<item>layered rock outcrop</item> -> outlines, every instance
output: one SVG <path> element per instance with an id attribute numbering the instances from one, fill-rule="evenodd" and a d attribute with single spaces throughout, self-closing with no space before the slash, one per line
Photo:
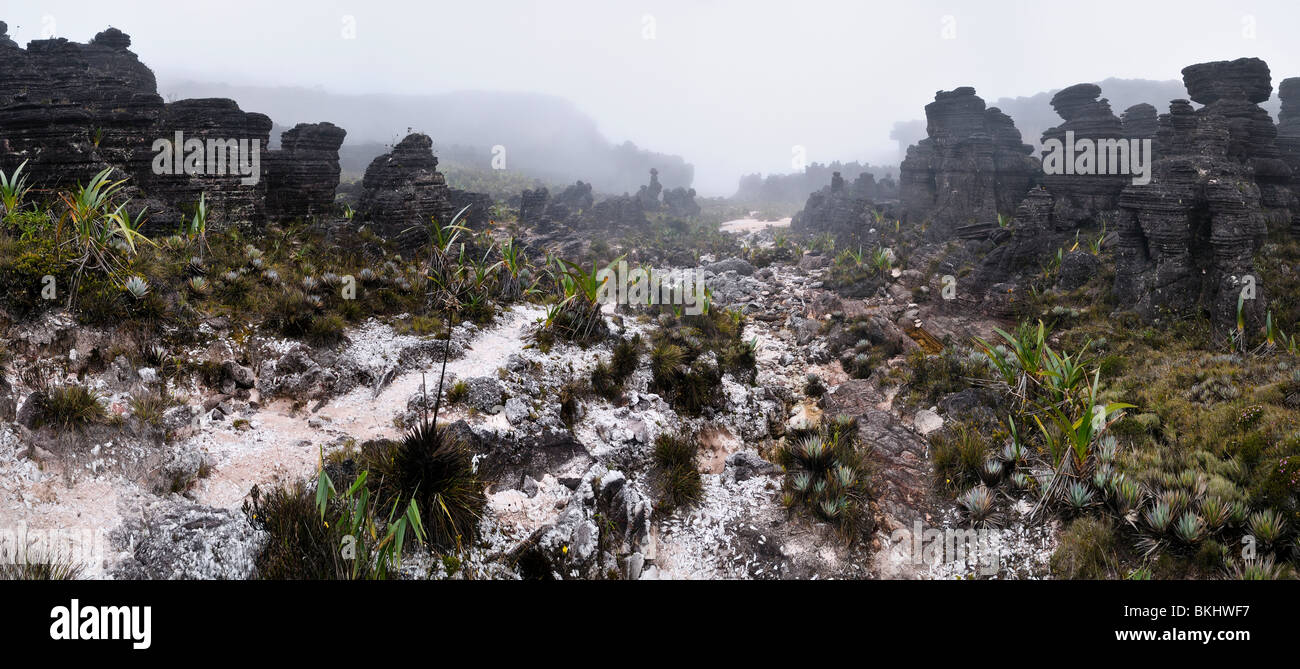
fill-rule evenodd
<path id="1" fill-rule="evenodd" d="M 0 48 L 17 48 L 18 46 L 16 42 L 6 34 L 8 27 L 6 22 L 0 20 Z"/>
<path id="2" fill-rule="evenodd" d="M 581 218 L 593 208 L 594 200 L 591 184 L 580 181 L 567 187 L 552 199 L 549 190 L 543 187 L 533 190 L 524 190 L 521 199 L 519 221 L 536 232 L 545 232 L 551 230 L 556 224 L 571 227 L 581 227 Z"/>
<path id="3" fill-rule="evenodd" d="M 962 87 L 951 91 L 940 91 L 926 108 L 927 137 L 908 149 L 907 156 L 900 167 L 900 198 L 906 220 L 915 224 L 926 223 L 929 239 L 949 239 L 958 226 L 997 220 L 998 214 L 1011 215 L 1029 187 L 1040 179 L 1039 162 L 1032 157 L 1033 148 L 1024 143 L 1012 120 L 996 108 L 988 108 L 972 87 Z"/>
<path id="4" fill-rule="evenodd" d="M 151 131 L 157 138 L 171 143 L 157 149 L 155 143 L 134 146 L 134 182 L 152 211 L 147 228 L 151 233 L 171 233 L 201 199 L 205 198 L 213 227 L 259 223 L 264 220 L 267 186 L 265 157 L 272 123 L 267 115 L 242 111 L 233 100 L 216 98 L 182 100 L 166 104 Z M 202 145 L 202 168 L 193 168 L 191 142 Z M 159 153 L 170 150 L 175 154 L 168 164 L 159 165 Z M 173 147 L 178 139 L 184 140 L 178 155 Z M 220 147 L 234 141 L 239 151 Z"/>
<path id="5" fill-rule="evenodd" d="M 1269 67 L 1258 58 L 1191 65 L 1182 71 L 1190 97 L 1205 106 L 1196 111 L 1187 100 L 1173 100 L 1168 113 L 1160 116 L 1151 184 L 1126 186 L 1119 202 L 1116 290 L 1120 300 L 1148 319 L 1185 316 L 1206 309 L 1214 323 L 1222 327 L 1235 323 L 1238 298 L 1247 285 L 1252 287 L 1243 304 L 1247 320 L 1257 324 L 1265 308 L 1265 283 L 1254 270 L 1254 256 L 1271 225 L 1290 225 L 1292 197 L 1288 184 L 1291 175 L 1276 146 L 1276 129 L 1258 103 L 1268 99 L 1271 91 Z"/>
<path id="6" fill-rule="evenodd" d="M 1071 165 L 1068 172 L 1049 173 L 1050 157 L 1045 153 L 1042 159 L 1044 167 L 1042 182 L 1055 198 L 1055 219 L 1073 225 L 1097 224 L 1099 218 L 1112 218 L 1119 194 L 1132 177 L 1126 174 L 1108 173 L 1095 164 L 1101 160 L 1101 155 L 1095 156 L 1093 174 L 1077 173 Z M 1051 100 L 1052 107 L 1065 122 L 1044 132 L 1042 140 L 1045 145 L 1052 140 L 1059 142 L 1061 147 L 1070 147 L 1081 140 L 1097 143 L 1125 138 L 1123 121 L 1113 114 L 1108 101 L 1101 97 L 1101 88 L 1095 84 L 1083 83 L 1062 89 Z M 1136 110 L 1131 122 L 1135 131 L 1144 123 L 1142 110 Z"/>
<path id="7" fill-rule="evenodd" d="M 6 36 L 0 39 L 0 56 L 6 63 L 0 74 L 0 167 L 10 172 L 23 162 L 34 186 L 51 189 L 72 188 L 105 168 L 113 168 L 113 179 L 127 179 L 126 194 L 133 198 L 132 213 L 148 208 L 147 234 L 171 233 L 202 197 L 206 198 L 212 228 L 263 221 L 268 214 L 280 218 L 328 213 L 339 176 L 337 153 L 344 131 L 328 124 L 301 126 L 285 133 L 279 152 L 266 151 L 272 124 L 266 115 L 242 111 L 234 101 L 225 99 L 182 100 L 166 104 L 158 94 L 155 76 L 129 49 L 131 37 L 111 27 L 84 44 L 61 39 L 35 40 L 24 50 Z"/>
<path id="8" fill-rule="evenodd" d="M 359 202 L 358 214 L 379 236 L 396 241 L 401 248 L 414 248 L 428 241 L 431 217 L 446 225 L 455 214 L 444 176 L 437 170 L 438 160 L 433 154 L 431 137 L 420 133 L 414 133 L 407 136 L 388 153 L 376 157 L 367 168 L 362 183 L 364 189 Z"/>
<path id="9" fill-rule="evenodd" d="M 335 208 L 335 193 L 341 173 L 338 154 L 347 132 L 331 123 L 307 124 L 303 123 L 281 134 L 280 149 L 270 152 L 267 168 L 267 214 L 275 218 L 287 219 L 311 217 L 332 214 Z"/>
<path id="10" fill-rule="evenodd" d="M 26 170 L 35 184 L 51 188 L 73 186 L 111 165 L 131 175 L 148 169 L 147 157 L 140 148 L 147 149 L 157 134 L 154 130 L 165 104 L 156 91 L 155 74 L 128 50 L 130 38 L 112 27 L 96 36 L 88 45 L 62 39 L 34 40 L 24 50 L 11 40 L 0 41 L 0 56 L 5 62 L 0 71 L 0 165 L 9 172 L 27 160 Z"/>
<path id="11" fill-rule="evenodd" d="M 847 185 L 839 172 L 833 172 L 830 185 L 811 195 L 803 209 L 792 217 L 791 231 L 802 234 L 830 234 L 844 243 L 860 240 L 870 227 L 874 205 L 869 194 L 875 190 L 874 178 L 868 173 L 861 174 L 852 185 Z"/>
<path id="12" fill-rule="evenodd" d="M 1030 190 L 1015 211 L 1013 220 L 1008 228 L 998 228 L 989 234 L 994 245 L 977 268 L 971 280 L 973 297 L 1000 297 L 1007 292 L 1005 288 L 994 288 L 1024 275 L 1040 272 L 1043 259 L 1055 253 L 1065 239 L 1072 237 L 1072 222 L 1057 220 L 1057 199 L 1049 190 L 1039 187 Z"/>
<path id="13" fill-rule="evenodd" d="M 1261 205 L 1269 230 L 1289 228 L 1291 209 L 1296 205 L 1290 188 L 1291 170 L 1282 159 L 1277 141 L 1278 131 L 1269 114 L 1258 105 L 1270 99 L 1272 92 L 1271 75 L 1268 65 L 1258 58 L 1244 58 L 1231 61 L 1222 61 L 1192 65 L 1182 71 L 1190 99 L 1205 106 L 1197 112 L 1199 116 L 1217 116 L 1222 118 L 1229 131 L 1227 157 L 1251 168 L 1260 191 Z"/>
<path id="14" fill-rule="evenodd" d="M 650 182 L 640 188 L 636 196 L 644 210 L 654 211 L 658 209 L 660 205 L 659 197 L 663 189 L 658 179 L 658 171 L 655 167 L 650 169 Z"/>
<path id="15" fill-rule="evenodd" d="M 696 216 L 700 214 L 701 208 L 695 200 L 696 192 L 693 188 L 678 187 L 663 191 L 663 205 L 668 215 L 680 218 L 687 218 Z"/>
<path id="16" fill-rule="evenodd" d="M 647 224 L 645 199 L 640 196 L 621 195 L 594 202 L 591 184 L 580 181 L 568 187 L 557 196 L 552 197 L 546 188 L 522 191 L 519 221 L 534 234 L 549 240 L 555 240 L 578 233 L 627 231 Z"/>
<path id="17" fill-rule="evenodd" d="M 1277 129 L 1277 142 L 1281 158 L 1292 171 L 1290 187 L 1294 195 L 1300 195 L 1300 77 L 1286 79 L 1281 82 L 1278 89 L 1281 107 Z M 1300 207 L 1295 207 L 1292 211 L 1291 231 L 1293 235 L 1300 235 Z"/>
<path id="18" fill-rule="evenodd" d="M 1159 128 L 1158 111 L 1152 104 L 1141 103 L 1127 108 L 1121 117 L 1122 132 L 1124 137 L 1130 139 L 1137 139 L 1154 138 Z"/>

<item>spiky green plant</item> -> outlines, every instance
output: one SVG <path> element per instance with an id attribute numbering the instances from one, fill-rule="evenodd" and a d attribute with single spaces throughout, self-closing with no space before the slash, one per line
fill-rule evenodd
<path id="1" fill-rule="evenodd" d="M 689 432 L 661 434 L 656 438 L 653 455 L 662 480 L 662 493 L 656 508 L 665 513 L 672 513 L 675 509 L 695 506 L 703 499 L 703 484 L 699 469 L 698 458 L 699 444 L 697 434 Z"/>
<path id="2" fill-rule="evenodd" d="M 1066 503 L 1072 512 L 1076 514 L 1081 513 L 1091 506 L 1095 503 L 1095 499 L 1092 489 L 1084 481 L 1072 481 L 1065 488 L 1063 498 Z"/>
<path id="3" fill-rule="evenodd" d="M 201 255 L 209 249 L 206 235 L 210 216 L 210 209 L 206 200 L 206 193 L 200 193 L 200 199 L 195 205 L 193 213 L 188 221 L 182 221 L 180 234 L 197 243 Z"/>
<path id="4" fill-rule="evenodd" d="M 995 517 L 995 496 L 989 488 L 983 485 L 979 485 L 967 491 L 958 497 L 958 503 L 969 518 L 973 525 L 979 527 L 993 524 Z"/>
<path id="5" fill-rule="evenodd" d="M 139 231 L 145 213 L 133 218 L 126 214 L 126 203 L 113 207 L 113 200 L 125 181 L 109 181 L 112 168 L 107 168 L 97 174 L 86 184 L 80 185 L 74 190 L 58 194 L 64 210 L 57 221 L 55 232 L 56 247 L 61 251 L 66 247 L 71 249 L 71 263 L 75 266 L 68 301 L 69 307 L 74 303 L 83 273 L 88 270 L 102 271 L 114 277 L 125 268 L 125 264 L 117 255 L 119 247 L 125 247 L 133 253 L 137 242 L 149 242 Z"/>
<path id="6" fill-rule="evenodd" d="M 93 423 L 104 421 L 109 416 L 98 395 L 88 387 L 74 382 L 53 386 L 43 397 L 39 396 L 33 400 L 39 402 L 34 423 L 38 427 L 48 425 L 63 429 L 78 429 Z"/>
<path id="7" fill-rule="evenodd" d="M 1092 383 L 1075 403 L 1064 402 L 1047 408 L 1049 419 L 1056 429 L 1055 433 L 1049 431 L 1036 414 L 1034 418 L 1048 444 L 1054 462 L 1061 463 L 1065 454 L 1059 446 L 1068 447 L 1068 453 L 1073 456 L 1073 464 L 1077 472 L 1083 472 L 1091 450 L 1096 443 L 1101 431 L 1114 416 L 1125 409 L 1136 407 L 1132 404 L 1117 401 L 1099 405 L 1100 370 L 1094 372 Z"/>
<path id="8" fill-rule="evenodd" d="M 842 536 L 851 541 L 858 537 L 870 520 L 866 512 L 868 484 L 862 453 L 859 449 L 857 423 L 849 416 L 823 421 L 820 425 L 787 435 L 786 440 L 777 450 L 775 459 L 787 472 L 784 483 L 785 492 L 797 501 L 791 506 L 801 506 L 819 519 L 835 526 Z"/>
<path id="9" fill-rule="evenodd" d="M 511 235 L 500 247 L 501 265 L 505 271 L 500 286 L 499 293 L 502 300 L 508 302 L 526 297 L 536 292 L 535 283 L 530 284 L 531 265 L 522 244 Z"/>
<path id="10" fill-rule="evenodd" d="M 1146 510 L 1143 516 L 1146 521 L 1148 527 L 1155 533 L 1159 535 L 1167 532 L 1173 522 L 1175 515 L 1174 511 L 1167 502 L 1162 501 L 1158 501 Z"/>
<path id="11" fill-rule="evenodd" d="M 1249 530 L 1253 536 L 1266 546 L 1272 546 L 1280 542 L 1286 530 L 1286 519 L 1273 508 L 1268 508 L 1250 515 L 1248 523 Z"/>
<path id="12" fill-rule="evenodd" d="M 0 169 L 0 204 L 3 208 L 6 216 L 16 213 L 22 208 L 24 199 L 30 191 L 27 175 L 22 174 L 27 162 L 26 160 L 16 168 L 12 174 L 7 175 L 4 171 Z"/>
<path id="13" fill-rule="evenodd" d="M 997 484 L 1002 478 L 1005 471 L 1003 461 L 991 458 L 985 461 L 980 471 L 980 477 L 984 483 L 991 486 Z"/>
<path id="14" fill-rule="evenodd" d="M 131 276 L 123 283 L 123 289 L 132 297 L 137 300 L 142 299 L 150 292 L 150 287 L 148 283 L 144 278 L 137 276 Z"/>
<path id="15" fill-rule="evenodd" d="M 85 566 L 71 555 L 48 546 L 40 547 L 33 545 L 19 547 L 10 545 L 8 548 L 10 552 L 5 561 L 0 561 L 0 581 L 64 581 L 81 580 L 85 573 Z"/>
<path id="16" fill-rule="evenodd" d="M 1215 496 L 1203 498 L 1199 506 L 1199 514 L 1204 519 L 1207 531 L 1211 533 L 1216 532 L 1228 523 L 1232 509 L 1222 498 Z"/>
<path id="17" fill-rule="evenodd" d="M 890 271 L 892 267 L 892 255 L 889 250 L 882 247 L 877 247 L 872 254 L 872 266 L 878 275 L 884 275 Z"/>
<path id="18" fill-rule="evenodd" d="M 414 504 L 427 525 L 429 545 L 440 550 L 458 549 L 478 535 L 478 519 L 486 502 L 473 462 L 473 456 L 468 445 L 445 427 L 437 425 L 426 415 L 406 433 L 400 442 L 382 440 L 363 443 L 360 462 L 373 478 L 370 484 L 378 503 L 384 506 L 395 505 L 399 508 Z"/>
<path id="19" fill-rule="evenodd" d="M 1112 507 L 1119 516 L 1126 516 L 1139 507 L 1142 501 L 1142 491 L 1139 484 L 1122 473 L 1113 476 L 1109 482 L 1109 490 Z"/>
<path id="20" fill-rule="evenodd" d="M 1285 566 L 1277 563 L 1272 555 L 1264 555 L 1254 559 L 1231 562 L 1226 570 L 1226 577 L 1231 580 L 1280 580 L 1285 578 L 1286 571 Z"/>
<path id="21" fill-rule="evenodd" d="M 1200 542 L 1204 537 L 1206 530 L 1206 525 L 1204 521 L 1201 517 L 1190 511 L 1185 511 L 1174 524 L 1173 532 L 1176 538 L 1187 544 L 1194 544 Z"/>
<path id="22" fill-rule="evenodd" d="M 1192 500 L 1190 495 L 1185 489 L 1172 489 L 1161 492 L 1157 497 L 1159 501 L 1165 503 L 1171 510 L 1176 515 L 1189 508 Z"/>
<path id="23" fill-rule="evenodd" d="M 468 228 L 460 224 L 460 220 L 471 205 L 466 205 L 452 217 L 448 223 L 444 225 L 439 222 L 436 216 L 432 216 L 427 231 L 429 254 L 427 262 L 427 274 L 431 280 L 441 284 L 449 284 L 451 278 L 449 273 L 452 268 L 454 258 L 452 250 L 461 234 L 469 232 Z M 416 228 L 408 228 L 403 234 Z"/>
<path id="24" fill-rule="evenodd" d="M 557 275 L 562 298 L 558 304 L 558 310 L 553 320 L 552 326 L 560 337 L 573 341 L 588 341 L 596 335 L 603 333 L 607 328 L 601 309 L 600 296 L 609 276 L 603 276 L 597 264 L 593 263 L 591 272 L 576 264 L 565 260 L 559 260 L 560 270 Z M 622 260 L 621 255 L 605 267 L 611 271 L 618 262 Z"/>
<path id="25" fill-rule="evenodd" d="M 1092 482 L 1093 486 L 1099 490 L 1106 490 L 1111 479 L 1115 474 L 1112 466 L 1108 464 L 1102 464 L 1097 467 L 1093 473 Z"/>

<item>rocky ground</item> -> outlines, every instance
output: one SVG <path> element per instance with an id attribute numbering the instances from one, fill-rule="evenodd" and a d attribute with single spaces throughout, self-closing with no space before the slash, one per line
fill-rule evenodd
<path id="1" fill-rule="evenodd" d="M 921 274 L 894 270 L 886 298 L 844 300 L 822 287 L 828 259 L 810 252 L 795 262 L 758 269 L 738 258 L 701 258 L 717 305 L 736 308 L 749 316 L 743 338 L 757 341 L 757 380 L 751 385 L 723 377 L 726 408 L 694 419 L 680 415 L 650 389 L 650 371 L 644 357 L 618 405 L 596 398 L 583 401 L 571 431 L 561 418 L 555 390 L 609 356 L 608 343 L 585 349 L 559 342 L 543 353 L 529 337 L 545 314 L 541 306 L 515 305 L 485 327 L 458 324 L 452 334 L 447 386 L 462 380 L 469 392 L 463 401 L 445 404 L 439 420 L 469 435 L 488 486 L 481 541 L 465 549 L 455 570 L 418 557 L 403 564 L 406 574 L 418 577 L 503 578 L 548 576 L 659 579 L 742 578 L 945 578 L 978 576 L 1041 577 L 1053 548 L 1054 526 L 1011 521 L 1002 534 L 1001 564 L 991 571 L 941 558 L 917 558 L 911 531 L 960 527 L 952 500 L 935 497 L 924 434 L 939 428 L 945 419 L 938 407 L 912 412 L 895 407 L 896 380 L 884 373 L 852 380 L 829 349 L 823 325 L 845 314 L 871 318 L 912 349 L 918 322 L 937 337 L 987 331 L 988 325 L 908 302 Z M 237 345 L 220 319 L 212 320 L 207 346 L 188 355 L 219 353 L 224 363 L 219 393 L 199 387 L 175 388 L 187 401 L 166 411 L 157 430 L 130 420 L 112 430 L 87 433 L 78 444 L 44 443 L 22 424 L 23 386 L 15 386 L 18 420 L 0 427 L 0 526 L 29 528 L 84 527 L 106 530 L 102 559 L 88 566 L 87 576 L 102 578 L 244 578 L 262 539 L 239 511 L 251 488 L 313 477 L 322 456 L 351 451 L 367 439 L 398 437 L 434 392 L 444 341 L 399 332 L 375 319 L 347 332 L 347 342 L 331 351 L 288 340 L 252 338 Z M 766 459 L 783 429 L 816 420 L 823 414 L 856 415 L 871 453 L 876 533 L 853 543 L 780 503 L 781 471 Z M 703 499 L 695 508 L 656 514 L 649 453 L 657 435 L 685 427 L 700 431 Z M 57 312 L 19 330 L 10 348 L 76 361 L 98 360 L 113 347 L 111 333 L 85 330 Z M 123 415 L 133 389 L 157 382 L 158 370 L 118 364 L 83 366 L 85 382 L 107 398 L 112 412 Z M 651 324 L 607 305 L 606 315 L 616 335 L 648 334 Z M 820 400 L 804 396 L 809 373 L 822 378 L 828 390 Z M 744 232 L 750 245 L 772 244 L 771 229 Z M 235 363 L 235 347 L 247 347 L 253 366 Z M 902 355 L 883 363 L 887 369 L 902 364 Z"/>

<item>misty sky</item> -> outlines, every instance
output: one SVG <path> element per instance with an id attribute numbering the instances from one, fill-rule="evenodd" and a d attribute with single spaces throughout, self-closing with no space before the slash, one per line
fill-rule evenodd
<path id="1" fill-rule="evenodd" d="M 1106 77 L 1179 79 L 1181 67 L 1197 62 L 1258 55 L 1270 64 L 1274 82 L 1300 74 L 1300 4 L 1293 0 L 1268 2 L 1092 0 L 839 2 L 744 0 L 597 0 L 339 1 L 223 0 L 219 2 L 133 0 L 129 2 L 0 0 L 0 17 L 20 44 L 39 38 L 44 24 L 58 36 L 84 42 L 110 24 L 132 35 L 134 51 L 158 73 L 163 95 L 169 82 L 187 78 L 240 84 L 309 86 L 344 93 L 426 93 L 468 89 L 530 91 L 561 95 L 595 118 L 602 132 L 613 141 L 630 140 L 645 148 L 682 155 L 696 166 L 696 186 L 703 194 L 731 194 L 742 172 L 790 172 L 792 145 L 805 146 L 809 161 L 852 160 L 895 163 L 897 146 L 888 138 L 893 121 L 918 118 L 936 90 L 972 84 L 985 100 L 1024 95 Z M 344 39 L 346 16 L 354 17 L 355 39 Z"/>

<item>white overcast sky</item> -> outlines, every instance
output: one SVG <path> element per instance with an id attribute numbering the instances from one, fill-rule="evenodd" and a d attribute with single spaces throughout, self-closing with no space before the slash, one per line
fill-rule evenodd
<path id="1" fill-rule="evenodd" d="M 729 193 L 741 172 L 789 172 L 792 145 L 806 146 L 808 159 L 894 162 L 895 146 L 888 137 L 893 121 L 918 118 L 936 90 L 971 84 L 986 100 L 1024 95 L 1107 77 L 1178 79 L 1181 67 L 1198 62 L 1258 55 L 1270 64 L 1275 82 L 1300 74 L 1300 1 L 1004 0 L 932 1 L 703 0 L 339 0 L 105 1 L 0 0 L 0 18 L 20 45 L 37 38 L 51 17 L 56 35 L 83 42 L 110 24 L 132 35 L 134 51 L 159 74 L 160 83 L 187 78 L 242 84 L 307 86 L 340 92 L 426 93 L 470 89 L 544 92 L 564 96 L 593 117 L 608 138 L 681 155 L 696 165 L 697 183 L 703 192 Z M 343 39 L 344 16 L 355 17 L 356 39 Z M 653 19 L 654 39 L 643 39 L 647 16 Z M 955 39 L 943 39 L 946 26 L 955 29 Z"/>

